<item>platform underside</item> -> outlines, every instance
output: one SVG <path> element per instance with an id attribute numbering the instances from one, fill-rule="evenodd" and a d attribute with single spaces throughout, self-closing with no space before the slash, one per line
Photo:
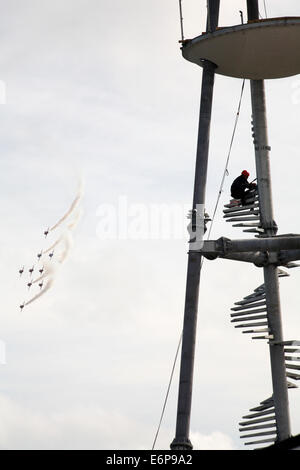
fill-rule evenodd
<path id="1" fill-rule="evenodd" d="M 206 33 L 191 40 L 185 41 L 182 50 L 183 57 L 188 60 L 201 66 L 204 60 L 208 60 L 216 64 L 216 73 L 232 77 L 252 79 L 272 79 L 292 76 L 300 73 L 300 55 L 299 51 L 300 41 L 300 16 L 291 18 L 277 18 L 252 22 L 242 25 L 220 28 L 213 33 Z"/>

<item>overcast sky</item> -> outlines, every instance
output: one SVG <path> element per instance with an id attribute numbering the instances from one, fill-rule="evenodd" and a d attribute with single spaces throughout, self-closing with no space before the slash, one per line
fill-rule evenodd
<path id="1" fill-rule="evenodd" d="M 6 90 L 5 103 L 0 105 L 2 215 L 0 276 L 2 288 L 1 329 L 0 340 L 5 347 L 6 364 L 0 364 L 0 447 L 4 449 L 150 449 L 155 435 L 182 326 L 186 276 L 187 250 L 186 214 L 192 198 L 202 69 L 182 59 L 179 43 L 180 31 L 177 0 L 63 0 L 0 0 L 0 81 Z M 263 282 L 261 269 L 218 259 L 204 264 L 201 282 L 191 432 L 194 449 L 242 449 L 237 424 L 250 408 L 272 395 L 267 343 L 253 341 L 230 324 L 230 307 Z M 275 220 L 281 233 L 299 233 L 298 202 L 300 198 L 298 144 L 300 101 L 300 77 L 266 82 Z M 207 212 L 212 213 L 223 174 L 241 88 L 241 80 L 216 76 L 207 189 Z M 52 226 L 66 213 L 77 193 L 79 180 L 83 178 L 85 190 L 80 205 L 84 213 L 73 234 L 73 245 L 66 262 L 60 266 L 51 289 L 20 312 L 19 305 L 40 291 L 36 284 L 28 292 L 29 268 L 37 262 L 37 254 L 55 242 L 67 227 L 61 226 L 44 238 L 43 231 Z M 245 168 L 255 177 L 254 156 L 250 125 L 250 90 L 247 82 L 227 177 L 211 238 L 247 236 L 222 220 L 222 205 L 228 202 L 230 183 Z M 291 276 L 280 281 L 285 339 L 300 339 L 299 304 L 299 272 L 291 269 Z M 178 362 L 156 449 L 167 449 L 174 438 L 178 381 Z M 183 1 L 185 37 L 198 36 L 206 27 L 206 1 L 202 0 Z M 246 14 L 245 1 L 221 1 L 220 25 L 240 24 L 240 9 Z M 300 15 L 298 0 L 266 2 L 268 17 Z M 300 391 L 289 391 L 293 434 L 300 433 Z M 25 264 L 25 273 L 19 278 L 18 270 Z M 157 216 L 163 208 L 165 216 L 161 222 Z M 266 14 L 260 1 L 262 17 Z"/>

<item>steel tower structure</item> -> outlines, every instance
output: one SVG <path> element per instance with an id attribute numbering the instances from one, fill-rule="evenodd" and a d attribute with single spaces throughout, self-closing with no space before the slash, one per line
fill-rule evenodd
<path id="1" fill-rule="evenodd" d="M 278 278 L 289 275 L 278 266 L 295 267 L 294 261 L 300 259 L 300 236 L 292 234 L 277 235 L 278 227 L 274 221 L 270 169 L 270 148 L 268 140 L 264 80 L 285 77 L 300 73 L 300 58 L 293 53 L 300 41 L 300 17 L 259 20 L 258 0 L 247 0 L 248 23 L 222 28 L 218 27 L 220 0 L 207 0 L 207 31 L 194 39 L 184 39 L 182 30 L 182 53 L 184 58 L 203 67 L 193 202 L 191 217 L 185 304 L 176 426 L 176 434 L 170 448 L 176 450 L 193 448 L 189 438 L 199 289 L 202 258 L 212 259 L 221 258 L 252 263 L 263 270 L 264 283 L 232 307 L 231 320 L 237 328 L 243 328 L 243 333 L 259 334 L 252 339 L 263 339 L 268 340 L 273 390 L 271 396 L 252 409 L 240 424 L 241 438 L 256 438 L 246 444 L 252 445 L 285 440 L 291 436 L 288 394 L 288 388 L 298 388 L 291 380 L 300 380 L 300 366 L 297 365 L 300 341 L 284 341 L 283 336 Z M 203 241 L 205 221 L 205 194 L 208 160 L 210 127 L 215 73 L 250 80 L 252 111 L 252 130 L 257 178 L 257 194 L 248 197 L 247 205 L 242 205 L 241 201 L 233 200 L 224 207 L 224 217 L 229 222 L 238 222 L 234 227 L 242 227 L 245 232 L 255 233 L 255 239 L 230 240 L 224 237 L 214 241 Z"/>

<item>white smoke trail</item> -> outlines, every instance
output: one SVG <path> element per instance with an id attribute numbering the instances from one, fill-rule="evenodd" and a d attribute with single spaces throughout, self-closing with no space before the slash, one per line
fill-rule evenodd
<path id="1" fill-rule="evenodd" d="M 26 301 L 25 306 L 29 305 L 30 304 L 39 298 L 52 287 L 54 280 L 54 278 L 49 278 L 49 279 L 44 288 L 36 295 L 27 302 Z"/>
<path id="2" fill-rule="evenodd" d="M 33 280 L 33 284 L 34 284 L 44 279 L 50 275 L 52 277 L 54 277 L 56 273 L 57 269 L 57 268 L 54 263 L 45 263 L 44 266 L 44 270 L 42 274 L 37 278 Z"/>
<path id="3" fill-rule="evenodd" d="M 54 230 L 60 225 L 71 215 L 78 205 L 82 198 L 83 194 L 83 182 L 81 181 L 77 196 L 76 196 L 69 209 L 66 213 L 54 226 L 50 228 L 50 232 Z"/>
<path id="4" fill-rule="evenodd" d="M 72 222 L 68 225 L 68 229 L 70 230 L 74 230 L 78 224 L 82 216 L 83 211 L 82 208 L 79 208 L 77 214 L 75 214 L 75 216 Z"/>
<path id="5" fill-rule="evenodd" d="M 61 265 L 63 263 L 68 255 L 71 248 L 73 244 L 73 238 L 70 231 L 67 231 L 64 236 L 64 250 L 63 252 L 58 259 L 58 261 Z"/>
<path id="6" fill-rule="evenodd" d="M 52 251 L 63 239 L 63 235 L 61 235 L 58 240 L 54 241 L 56 242 L 50 246 L 47 250 L 43 251 L 44 254 L 46 254 Z"/>

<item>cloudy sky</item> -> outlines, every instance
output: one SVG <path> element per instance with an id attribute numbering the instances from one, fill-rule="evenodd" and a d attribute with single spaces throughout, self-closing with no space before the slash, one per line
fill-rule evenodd
<path id="1" fill-rule="evenodd" d="M 186 276 L 187 250 L 186 216 L 192 197 L 201 78 L 201 69 L 183 60 L 178 43 L 180 32 L 177 0 L 87 0 L 0 0 L 0 75 L 2 95 L 0 135 L 1 149 L 1 264 L 2 306 L 0 315 L 2 354 L 0 369 L 0 448 L 5 449 L 151 449 L 155 435 L 182 326 Z M 267 344 L 255 343 L 230 325 L 230 307 L 263 282 L 260 269 L 220 260 L 204 263 L 201 283 L 191 431 L 194 449 L 242 449 L 237 424 L 248 410 L 271 395 L 271 380 Z M 300 197 L 298 147 L 300 100 L 300 77 L 266 82 L 275 217 L 281 233 L 299 233 L 298 202 Z M 207 193 L 207 211 L 213 211 L 227 155 L 241 87 L 241 80 L 216 76 Z M 83 214 L 73 234 L 73 245 L 67 260 L 57 269 L 51 289 L 20 312 L 19 305 L 40 291 L 36 284 L 28 291 L 29 269 L 33 264 L 37 273 L 37 254 L 66 234 L 66 223 L 44 237 L 43 230 L 53 226 L 67 212 L 83 179 L 85 191 L 80 203 Z M 222 198 L 211 238 L 246 236 L 233 230 L 222 218 L 221 205 L 228 202 L 231 181 L 246 167 L 255 176 L 254 156 L 250 125 L 250 95 L 247 81 L 240 118 Z M 292 269 L 291 276 L 280 281 L 285 339 L 300 339 L 298 272 Z M 174 438 L 178 381 L 178 363 L 156 448 L 167 449 Z M 207 3 L 203 0 L 183 1 L 185 37 L 193 37 L 205 30 Z M 240 23 L 239 9 L 246 13 L 245 1 L 221 1 L 220 26 Z M 266 1 L 268 16 L 299 16 L 299 1 Z M 290 391 L 292 433 L 300 433 L 300 391 Z M 53 266 L 58 266 L 58 251 L 54 253 Z M 26 270 L 20 279 L 18 271 L 24 264 Z M 260 1 L 262 17 L 266 14 Z"/>

